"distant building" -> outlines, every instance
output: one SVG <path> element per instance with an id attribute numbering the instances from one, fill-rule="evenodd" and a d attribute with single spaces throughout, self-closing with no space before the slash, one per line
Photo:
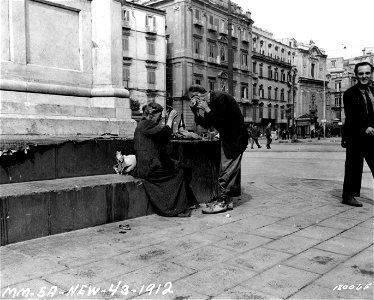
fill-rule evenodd
<path id="1" fill-rule="evenodd" d="M 258 123 L 259 128 L 263 131 L 270 121 L 276 129 L 288 129 L 289 125 L 288 122 L 292 122 L 293 101 L 292 98 L 292 89 L 297 87 L 292 82 L 295 78 L 293 65 L 295 54 L 295 50 L 291 45 L 283 43 L 274 39 L 273 34 L 257 27 L 253 26 L 252 31 L 253 44 L 252 53 L 252 59 L 253 83 L 252 81 L 253 94 L 254 112 L 258 117 L 253 119 L 254 123 Z"/>
<path id="2" fill-rule="evenodd" d="M 164 10 L 166 14 L 167 64 L 166 84 L 167 88 L 167 102 L 184 115 L 184 119 L 187 129 L 202 130 L 195 126 L 192 113 L 188 105 L 188 101 L 181 99 L 191 84 L 200 84 L 210 91 L 217 90 L 228 91 L 229 83 L 229 42 L 228 38 L 229 30 L 229 20 L 232 24 L 231 30 L 233 57 L 232 67 L 233 73 L 233 84 L 234 90 L 233 95 L 241 107 L 246 123 L 253 122 L 252 89 L 251 57 L 252 47 L 251 26 L 253 22 L 249 12 L 243 13 L 241 7 L 231 2 L 231 14 L 228 13 L 228 0 L 182 0 L 177 2 L 172 0 L 143 1 L 144 5 Z"/>
<path id="3" fill-rule="evenodd" d="M 137 100 L 141 107 L 150 102 L 156 102 L 164 106 L 166 102 L 166 49 L 165 26 L 165 12 L 157 9 L 126 1 L 122 7 L 122 30 L 123 76 L 123 86 L 129 90 L 131 100 Z"/>
<path id="4" fill-rule="evenodd" d="M 327 56 L 324 51 L 324 50 L 316 46 L 312 40 L 309 44 L 300 43 L 293 40 L 293 45 L 296 53 L 294 63 L 297 69 L 296 84 L 297 84 L 295 104 L 295 118 L 298 137 L 303 137 L 310 136 L 312 132 L 318 130 L 321 125 L 326 122 L 327 89 L 326 72 L 326 62 Z M 281 40 L 284 42 L 287 40 Z"/>

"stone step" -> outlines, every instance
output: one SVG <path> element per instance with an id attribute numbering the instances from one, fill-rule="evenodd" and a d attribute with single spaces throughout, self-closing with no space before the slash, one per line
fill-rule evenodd
<path id="1" fill-rule="evenodd" d="M 0 185 L 0 205 L 1 245 L 9 244 L 31 239 L 70 231 L 133 218 L 154 213 L 148 201 L 141 181 L 128 175 L 108 174 L 110 175 L 100 175 L 18 183 Z"/>
<path id="2" fill-rule="evenodd" d="M 124 155 L 133 153 L 133 141 L 123 137 L 107 136 L 109 137 L 95 136 L 35 136 L 29 135 L 27 136 L 3 136 L 0 145 L 0 150 L 10 150 L 15 152 L 10 155 L 0 155 L 0 184 L 4 184 L 30 181 L 47 180 L 62 178 L 97 175 L 110 174 L 114 174 L 113 166 L 116 164 L 115 155 L 117 150 L 123 151 Z"/>

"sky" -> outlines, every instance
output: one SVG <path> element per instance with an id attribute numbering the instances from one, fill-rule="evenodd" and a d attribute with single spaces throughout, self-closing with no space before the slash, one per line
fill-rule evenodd
<path id="1" fill-rule="evenodd" d="M 313 40 L 317 47 L 324 49 L 329 58 L 342 57 L 346 59 L 362 55 L 362 49 L 366 47 L 374 47 L 374 0 L 358 0 L 354 1 L 340 0 L 314 0 L 310 1 L 300 0 L 231 0 L 235 3 L 242 7 L 244 12 L 249 10 L 255 26 L 273 33 L 273 38 L 278 39 L 289 37 L 306 44 Z"/>

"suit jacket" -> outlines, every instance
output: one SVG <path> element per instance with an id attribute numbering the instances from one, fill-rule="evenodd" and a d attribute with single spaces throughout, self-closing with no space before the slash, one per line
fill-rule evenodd
<path id="1" fill-rule="evenodd" d="M 343 129 L 343 139 L 347 144 L 347 146 L 353 145 L 360 141 L 367 136 L 364 131 L 369 127 L 374 127 L 374 116 L 368 116 L 366 106 L 366 102 L 357 84 L 344 92 L 343 97 L 344 109 L 346 120 Z M 370 91 L 374 96 L 374 88 L 369 86 Z"/>
<path id="2" fill-rule="evenodd" d="M 146 178 L 155 170 L 163 167 L 167 167 L 171 164 L 171 160 L 164 150 L 166 145 L 170 141 L 171 135 L 171 130 L 169 126 L 162 127 L 158 124 L 151 120 L 143 119 L 137 125 L 134 135 L 134 148 L 137 161 L 137 165 L 133 175 L 140 178 Z"/>
<path id="3" fill-rule="evenodd" d="M 197 114 L 196 108 L 191 108 L 195 115 L 195 123 L 207 129 L 213 126 L 219 133 L 225 155 L 227 158 L 232 159 L 240 155 L 247 147 L 249 136 L 245 125 L 243 116 L 239 107 L 234 98 L 229 94 L 224 92 L 214 91 L 211 94 L 210 102 L 209 106 L 211 110 L 209 113 L 204 113 L 203 117 Z"/>

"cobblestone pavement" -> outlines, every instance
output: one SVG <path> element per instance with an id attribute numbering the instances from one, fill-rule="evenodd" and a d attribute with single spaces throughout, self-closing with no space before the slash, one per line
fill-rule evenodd
<path id="1" fill-rule="evenodd" d="M 373 299 L 373 238 L 374 212 L 372 199 L 363 199 L 364 205 L 361 209 L 340 204 L 341 183 L 340 174 L 324 172 L 323 180 L 316 178 L 317 170 L 311 170 L 309 178 L 302 168 L 316 168 L 312 161 L 306 159 L 308 154 L 301 158 L 306 164 L 298 169 L 292 164 L 288 172 L 281 159 L 274 164 L 274 156 L 280 156 L 275 144 L 273 153 L 266 150 L 246 151 L 243 161 L 242 182 L 243 193 L 241 197 L 236 198 L 234 210 L 226 213 L 214 215 L 203 215 L 200 208 L 194 211 L 191 218 L 165 218 L 154 215 L 19 243 L 1 247 L 1 292 L 4 299 L 13 299 L 12 293 L 19 293 L 17 299 L 26 296 L 29 288 L 28 299 L 50 299 L 52 295 L 57 299 L 289 299 Z M 372 190 L 364 187 L 365 195 L 369 197 Z M 118 225 L 128 225 L 127 230 L 120 229 Z M 334 168 L 339 169 L 340 159 Z M 326 161 L 332 160 L 327 154 Z"/>

